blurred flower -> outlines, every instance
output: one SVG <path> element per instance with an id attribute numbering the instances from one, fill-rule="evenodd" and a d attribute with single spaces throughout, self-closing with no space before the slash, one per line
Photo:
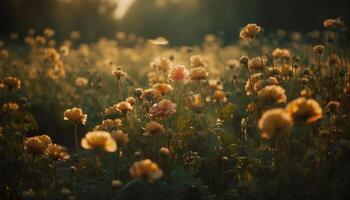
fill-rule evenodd
<path id="1" fill-rule="evenodd" d="M 13 77 L 10 76 L 6 77 L 1 81 L 4 86 L 6 87 L 10 90 L 16 89 L 20 89 L 21 87 L 21 81 L 18 79 L 14 77 Z"/>
<path id="2" fill-rule="evenodd" d="M 169 70 L 171 65 L 171 61 L 168 59 L 162 57 L 158 57 L 152 61 L 150 65 L 151 65 L 151 68 L 160 70 L 161 71 L 164 73 L 168 71 Z"/>
<path id="3" fill-rule="evenodd" d="M 159 151 L 162 155 L 169 156 L 170 154 L 170 150 L 169 149 L 165 147 L 161 147 Z"/>
<path id="4" fill-rule="evenodd" d="M 329 103 L 328 101 L 327 107 L 330 112 L 335 113 L 340 107 L 341 103 L 338 101 L 330 101 Z"/>
<path id="5" fill-rule="evenodd" d="M 53 48 L 46 48 L 44 52 L 45 58 L 53 62 L 56 61 L 60 60 L 60 54 Z"/>
<path id="6" fill-rule="evenodd" d="M 120 188 L 123 184 L 120 180 L 113 180 L 111 184 L 112 186 L 112 187 L 116 188 Z"/>
<path id="7" fill-rule="evenodd" d="M 171 85 L 163 83 L 156 83 L 158 84 L 154 84 L 152 87 L 152 88 L 157 90 L 163 95 L 169 94 L 170 93 L 174 90 Z"/>
<path id="8" fill-rule="evenodd" d="M 7 102 L 9 103 L 4 103 L 2 106 L 2 110 L 5 111 L 16 111 L 20 108 L 19 107 L 18 103 L 14 102 Z"/>
<path id="9" fill-rule="evenodd" d="M 162 125 L 159 123 L 155 121 L 150 121 L 150 122 L 146 124 L 144 130 L 145 132 L 143 134 L 144 136 L 153 135 L 159 135 L 165 133 L 165 129 L 164 129 L 163 125 Z"/>
<path id="10" fill-rule="evenodd" d="M 140 88 L 136 88 L 135 90 L 134 88 L 133 94 L 136 98 L 140 99 L 141 98 L 143 94 L 143 90 Z"/>
<path id="11" fill-rule="evenodd" d="M 69 159 L 69 157 L 70 157 L 65 148 L 59 145 L 55 144 L 50 144 L 47 149 L 46 152 L 49 157 L 50 158 L 55 161 L 63 161 Z"/>
<path id="12" fill-rule="evenodd" d="M 128 97 L 125 101 L 129 103 L 131 104 L 129 105 L 134 105 L 136 101 L 135 98 L 131 97 Z"/>
<path id="13" fill-rule="evenodd" d="M 223 86 L 219 80 L 212 79 L 208 81 L 209 88 L 213 90 L 223 90 Z"/>
<path id="14" fill-rule="evenodd" d="M 55 35 L 55 31 L 53 29 L 47 28 L 45 30 L 44 28 L 43 34 L 48 38 L 49 38 Z"/>
<path id="15" fill-rule="evenodd" d="M 149 113 L 152 115 L 150 116 L 161 118 L 166 118 L 170 116 L 176 112 L 176 105 L 171 102 L 170 100 L 164 99 L 159 102 L 160 103 L 155 104 L 150 108 Z"/>
<path id="16" fill-rule="evenodd" d="M 168 74 L 170 80 L 173 81 L 182 81 L 186 79 L 188 77 L 189 73 L 189 72 L 184 65 L 176 65 L 172 67 L 169 72 L 169 76 Z"/>
<path id="17" fill-rule="evenodd" d="M 261 27 L 256 24 L 248 24 L 241 30 L 239 35 L 240 39 L 245 40 L 255 40 L 256 37 L 261 31 L 262 30 Z"/>
<path id="18" fill-rule="evenodd" d="M 251 78 L 247 80 L 246 84 L 245 85 L 246 94 L 249 96 L 254 94 L 254 85 L 262 78 L 262 74 L 260 73 L 256 73 L 252 75 L 251 74 Z"/>
<path id="19" fill-rule="evenodd" d="M 112 71 L 113 76 L 114 76 L 118 79 L 116 80 L 120 80 L 122 78 L 127 76 L 127 73 L 122 70 L 121 68 L 117 68 L 116 70 Z"/>
<path id="20" fill-rule="evenodd" d="M 321 118 L 322 118 L 322 109 L 318 103 L 318 102 L 312 99 L 307 99 L 303 97 L 301 97 L 294 100 L 287 105 L 286 110 L 291 115 L 295 123 L 302 122 L 311 123 L 316 121 Z"/>
<path id="21" fill-rule="evenodd" d="M 115 152 L 117 149 L 117 144 L 113 139 L 109 133 L 104 131 L 91 131 L 93 132 L 88 132 L 85 136 L 81 141 L 81 145 L 84 149 L 91 150 L 102 150 L 108 152 Z"/>
<path id="22" fill-rule="evenodd" d="M 83 113 L 82 109 L 73 107 L 72 109 L 67 109 L 64 113 L 64 120 L 68 120 L 76 124 L 81 124 L 85 125 L 87 119 L 87 115 Z"/>
<path id="23" fill-rule="evenodd" d="M 264 68 L 264 60 L 263 60 L 259 57 L 254 57 L 256 58 L 251 58 L 253 59 L 249 60 L 248 64 L 248 68 L 254 70 L 263 70 Z"/>
<path id="24" fill-rule="evenodd" d="M 200 94 L 195 94 L 191 96 L 190 96 L 187 101 L 187 105 L 190 109 L 194 110 L 199 111 L 199 110 L 201 107 L 201 105 L 202 99 Z"/>
<path id="25" fill-rule="evenodd" d="M 119 119 L 107 119 L 102 121 L 101 125 L 97 125 L 94 129 L 94 130 L 99 131 L 108 131 L 112 130 L 117 129 L 122 125 L 122 121 Z"/>
<path id="26" fill-rule="evenodd" d="M 273 50 L 272 55 L 274 58 L 286 59 L 290 59 L 291 55 L 290 56 L 290 51 L 288 49 L 284 49 L 276 48 L 277 49 Z"/>
<path id="27" fill-rule="evenodd" d="M 190 57 L 190 65 L 192 68 L 201 67 L 206 67 L 207 65 L 207 63 L 201 55 L 194 55 Z"/>
<path id="28" fill-rule="evenodd" d="M 272 86 L 267 86 L 262 89 L 258 92 L 258 98 L 264 102 L 267 103 L 271 103 L 275 104 L 285 103 L 287 100 L 287 98 L 285 94 L 285 91 L 282 87 L 274 85 L 270 85 Z"/>
<path id="29" fill-rule="evenodd" d="M 322 45 L 317 45 L 313 47 L 314 52 L 320 56 L 324 53 L 325 47 Z"/>
<path id="30" fill-rule="evenodd" d="M 1 49 L 0 55 L 2 59 L 7 59 L 9 56 L 9 52 L 7 50 L 3 49 L 2 51 Z"/>
<path id="31" fill-rule="evenodd" d="M 225 92 L 224 92 L 220 90 L 216 90 L 214 93 L 213 97 L 216 102 L 226 102 L 227 100 L 227 98 Z"/>
<path id="32" fill-rule="evenodd" d="M 209 76 L 209 72 L 203 67 L 195 67 L 197 68 L 192 68 L 190 72 L 190 76 L 191 80 L 195 80 L 199 81 L 200 80 L 205 79 Z"/>
<path id="33" fill-rule="evenodd" d="M 288 112 L 287 112 L 282 109 L 276 108 L 278 109 L 274 109 L 266 111 L 262 116 L 259 121 L 259 127 L 261 131 L 262 129 L 261 137 L 265 139 L 269 139 L 273 137 L 279 137 L 289 133 L 291 130 L 293 126 L 293 121 L 291 117 Z"/>
<path id="34" fill-rule="evenodd" d="M 68 56 L 69 52 L 69 47 L 67 46 L 61 46 L 60 49 L 60 53 L 64 56 Z"/>
<path id="35" fill-rule="evenodd" d="M 79 86 L 80 87 L 86 86 L 88 83 L 88 79 L 84 77 L 77 77 L 75 80 L 75 85 Z"/>
<path id="36" fill-rule="evenodd" d="M 118 131 L 112 131 L 111 134 L 112 138 L 114 139 L 117 144 L 118 147 L 122 147 L 127 145 L 129 142 L 128 134 L 126 134 L 122 131 L 120 130 L 116 130 Z"/>
<path id="37" fill-rule="evenodd" d="M 167 38 L 162 37 L 158 37 L 154 39 L 149 39 L 148 42 L 155 45 L 161 45 L 159 46 L 166 45 L 170 42 L 166 39 Z"/>
<path id="38" fill-rule="evenodd" d="M 340 17 L 339 17 L 335 19 L 328 19 L 324 20 L 323 24 L 325 28 L 330 29 L 340 29 L 344 27 L 345 25 L 343 21 L 342 21 Z"/>
<path id="39" fill-rule="evenodd" d="M 162 170 L 159 168 L 157 164 L 148 159 L 144 160 L 138 161 L 131 166 L 129 171 L 133 178 L 144 178 L 150 182 L 152 182 L 161 178 L 163 174 Z"/>

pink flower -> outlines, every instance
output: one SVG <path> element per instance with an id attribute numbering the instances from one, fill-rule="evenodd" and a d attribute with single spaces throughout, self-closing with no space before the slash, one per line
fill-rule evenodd
<path id="1" fill-rule="evenodd" d="M 177 65 L 173 67 L 172 67 L 169 72 L 169 79 L 173 81 L 183 81 L 189 74 L 189 72 L 184 65 Z"/>
<path id="2" fill-rule="evenodd" d="M 160 103 L 155 104 L 150 108 L 149 113 L 152 115 L 150 116 L 161 118 L 166 118 L 170 116 L 176 112 L 176 105 L 171 102 L 170 100 L 164 99 L 159 102 Z"/>

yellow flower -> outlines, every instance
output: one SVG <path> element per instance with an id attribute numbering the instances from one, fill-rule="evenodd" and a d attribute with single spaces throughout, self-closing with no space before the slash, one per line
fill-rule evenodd
<path id="1" fill-rule="evenodd" d="M 287 104 L 286 111 L 291 115 L 293 119 L 296 123 L 300 122 L 311 123 L 316 121 L 321 118 L 322 118 L 322 109 L 318 103 L 318 102 L 312 99 L 307 99 L 303 97 L 300 97 Z"/>
<path id="2" fill-rule="evenodd" d="M 261 27 L 256 24 L 248 24 L 241 30 L 239 35 L 240 39 L 245 40 L 255 40 L 256 37 L 258 33 L 260 33 L 262 29 L 261 28 Z"/>
<path id="3" fill-rule="evenodd" d="M 278 109 L 274 109 L 266 111 L 262 116 L 259 121 L 259 127 L 261 131 L 262 129 L 261 137 L 265 139 L 269 139 L 273 137 L 279 137 L 289 133 L 291 130 L 293 126 L 293 121 L 289 113 L 283 110 L 284 109 L 276 108 Z"/>
<path id="4" fill-rule="evenodd" d="M 193 110 L 198 110 L 202 107 L 201 106 L 202 99 L 200 94 L 195 94 L 191 96 L 187 99 L 187 103 L 186 101 L 188 107 Z"/>
<path id="5" fill-rule="evenodd" d="M 72 109 L 69 109 L 64 112 L 64 120 L 68 120 L 76 124 L 81 124 L 85 125 L 87 119 L 87 115 L 83 113 L 82 109 L 73 107 Z"/>
<path id="6" fill-rule="evenodd" d="M 107 119 L 102 121 L 101 125 L 96 126 L 94 129 L 94 130 L 99 131 L 107 131 L 111 130 L 116 129 L 122 125 L 122 121 L 119 119 L 111 120 L 113 119 Z"/>
<path id="7" fill-rule="evenodd" d="M 144 178 L 150 182 L 152 182 L 161 178 L 163 174 L 162 170 L 159 168 L 157 164 L 148 159 L 144 160 L 143 160 L 135 162 L 130 168 L 129 171 L 133 178 Z"/>
<path id="8" fill-rule="evenodd" d="M 285 103 L 287 100 L 287 98 L 285 94 L 285 90 L 282 87 L 274 85 L 270 85 L 272 86 L 267 86 L 262 89 L 258 92 L 258 98 L 264 102 L 267 103 L 277 103 L 277 104 L 281 103 Z"/>
<path id="9" fill-rule="evenodd" d="M 209 72 L 203 67 L 196 67 L 191 69 L 190 76 L 191 80 L 199 80 L 197 81 L 204 79 L 205 79 L 209 76 Z"/>
<path id="10" fill-rule="evenodd" d="M 143 135 L 145 136 L 152 135 L 157 135 L 165 133 L 165 129 L 164 129 L 163 125 L 162 125 L 159 123 L 155 121 L 149 121 L 151 122 L 147 123 L 144 129 L 144 131 L 145 131 Z"/>
<path id="11" fill-rule="evenodd" d="M 170 93 L 174 90 L 171 85 L 163 83 L 156 83 L 158 84 L 154 84 L 152 87 L 152 88 L 157 90 L 163 95 L 169 94 Z"/>
<path id="12" fill-rule="evenodd" d="M 150 116 L 161 118 L 161 119 L 166 118 L 170 116 L 176 112 L 176 105 L 171 102 L 170 100 L 164 99 L 159 102 L 160 103 L 155 104 L 150 108 L 149 113 L 152 115 Z"/>
<path id="13" fill-rule="evenodd" d="M 161 147 L 159 151 L 160 153 L 166 156 L 169 156 L 170 154 L 170 150 L 169 149 L 165 147 Z"/>
<path id="14" fill-rule="evenodd" d="M 213 97 L 216 102 L 226 102 L 227 100 L 227 98 L 225 92 L 224 92 L 220 90 L 216 90 L 214 93 L 214 96 Z"/>
<path id="15" fill-rule="evenodd" d="M 24 142 L 24 149 L 29 153 L 37 156 L 39 155 L 43 155 L 45 154 L 48 147 L 48 146 L 52 144 L 51 142 L 51 138 L 50 137 L 46 135 L 41 135 L 43 136 L 37 136 L 26 138 Z"/>
<path id="16" fill-rule="evenodd" d="M 55 61 L 59 61 L 60 59 L 60 54 L 53 48 L 46 48 L 44 52 L 45 58 L 53 62 Z"/>
<path id="17" fill-rule="evenodd" d="M 122 101 L 124 102 L 121 102 L 115 105 L 116 109 L 120 112 L 124 114 L 128 113 L 128 112 L 132 111 L 133 108 L 132 107 L 130 103 L 126 101 Z"/>
<path id="18" fill-rule="evenodd" d="M 55 144 L 50 144 L 52 145 L 49 145 L 46 151 L 46 152 L 49 157 L 50 158 L 55 161 L 62 161 L 70 159 L 68 158 L 70 157 L 65 148 L 59 145 Z"/>
<path id="19" fill-rule="evenodd" d="M 85 136 L 81 141 L 81 145 L 84 149 L 91 150 L 103 150 L 107 152 L 115 152 L 117 149 L 117 144 L 113 139 L 109 133 L 104 131 L 91 131 L 93 132 L 88 132 Z"/>
<path id="20" fill-rule="evenodd" d="M 149 88 L 151 89 L 147 89 L 143 91 L 141 98 L 146 100 L 149 101 L 155 100 L 160 98 L 161 96 L 161 95 L 160 91 L 157 90 L 153 88 Z"/>
<path id="21" fill-rule="evenodd" d="M 68 56 L 69 52 L 69 47 L 67 46 L 61 46 L 60 49 L 60 53 L 64 56 Z"/>
<path id="22" fill-rule="evenodd" d="M 2 110 L 7 111 L 17 111 L 19 109 L 19 105 L 15 102 L 9 102 L 2 105 Z"/>
<path id="23" fill-rule="evenodd" d="M 9 77 L 5 77 L 2 81 L 2 84 L 10 90 L 16 89 L 20 89 L 21 87 L 21 81 L 18 79 L 14 77 L 8 76 Z"/>

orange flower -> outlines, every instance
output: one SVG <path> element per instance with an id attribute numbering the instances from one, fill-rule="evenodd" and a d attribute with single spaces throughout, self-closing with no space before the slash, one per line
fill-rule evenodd
<path id="1" fill-rule="evenodd" d="M 295 123 L 296 122 L 301 122 L 312 123 L 316 121 L 321 118 L 322 118 L 322 109 L 318 103 L 318 102 L 312 99 L 307 99 L 303 97 L 299 97 L 291 102 L 287 105 L 286 110 L 292 117 Z"/>
<path id="2" fill-rule="evenodd" d="M 240 32 L 240 36 L 239 34 L 240 39 L 245 40 L 255 40 L 256 37 L 258 33 L 260 33 L 262 29 L 261 28 L 261 27 L 256 24 L 247 24 Z"/>
<path id="3" fill-rule="evenodd" d="M 100 131 L 91 131 L 93 132 L 88 132 L 85 136 L 81 141 L 81 145 L 84 149 L 91 150 L 103 150 L 107 152 L 115 152 L 117 149 L 117 143 L 116 143 L 108 132 Z"/>
<path id="4" fill-rule="evenodd" d="M 163 174 L 162 170 L 159 168 L 157 164 L 148 159 L 144 160 L 143 160 L 136 162 L 131 166 L 129 171 L 133 178 L 144 178 L 148 180 L 150 182 L 152 182 L 161 178 Z"/>
<path id="5" fill-rule="evenodd" d="M 77 124 L 81 124 L 85 125 L 87 119 L 87 115 L 83 113 L 82 109 L 73 107 L 72 109 L 67 109 L 64 113 L 64 120 L 68 120 L 72 122 Z"/>
<path id="6" fill-rule="evenodd" d="M 176 82 L 177 81 L 182 81 L 186 79 L 188 77 L 189 73 L 189 72 L 184 65 L 176 65 L 172 67 L 169 72 L 168 78 L 172 81 Z"/>
<path id="7" fill-rule="evenodd" d="M 160 103 L 155 104 L 150 108 L 149 113 L 152 115 L 150 116 L 161 118 L 166 118 L 170 116 L 176 112 L 176 105 L 171 102 L 170 100 L 164 99 L 159 102 Z"/>

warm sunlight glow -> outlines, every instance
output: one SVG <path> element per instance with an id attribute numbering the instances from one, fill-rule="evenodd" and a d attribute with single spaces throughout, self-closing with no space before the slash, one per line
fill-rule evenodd
<path id="1" fill-rule="evenodd" d="M 116 2 L 117 6 L 117 7 L 114 13 L 115 18 L 118 20 L 122 19 L 131 7 L 135 1 L 136 0 L 113 0 Z"/>

